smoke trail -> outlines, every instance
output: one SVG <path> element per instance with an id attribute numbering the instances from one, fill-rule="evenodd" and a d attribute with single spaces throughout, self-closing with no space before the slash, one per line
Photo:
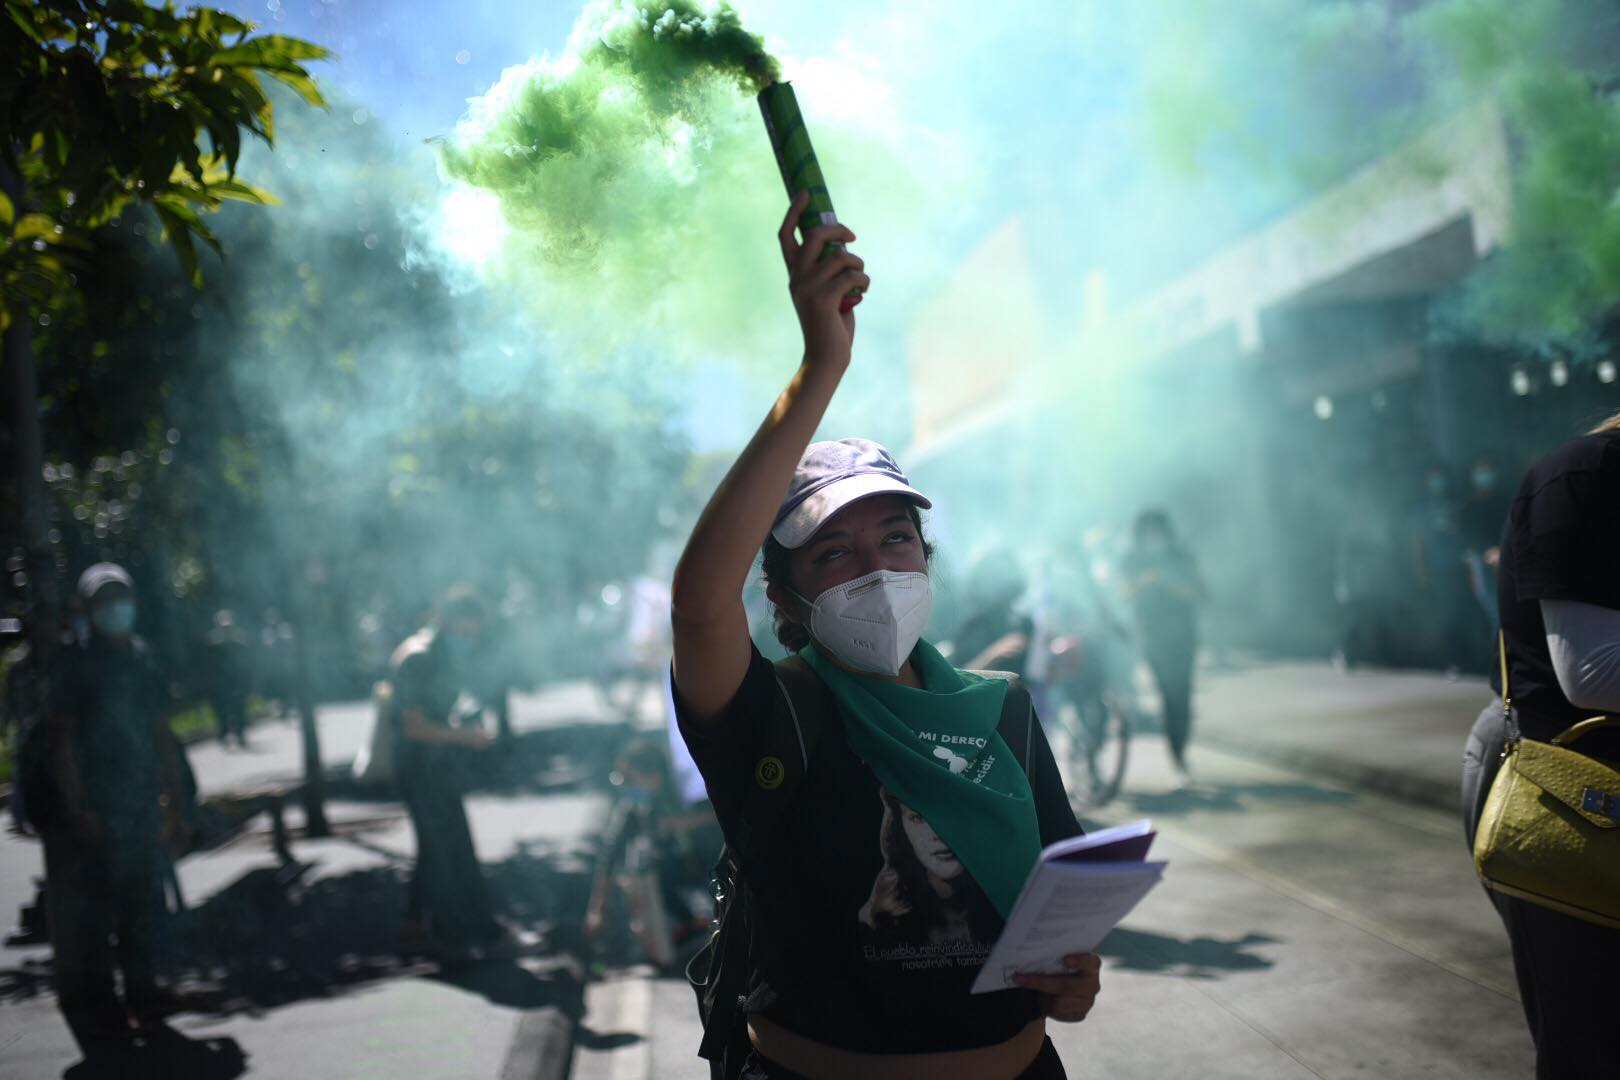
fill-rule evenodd
<path id="1" fill-rule="evenodd" d="M 1416 14 L 1410 22 L 1438 83 L 1467 95 L 1488 95 L 1501 104 L 1518 153 L 1513 232 L 1501 258 L 1484 267 L 1449 315 L 1459 323 L 1478 327 L 1491 339 L 1536 344 L 1553 337 L 1579 337 L 1592 318 L 1620 299 L 1620 98 L 1620 67 L 1614 52 L 1619 27 L 1612 6 L 1580 0 L 1446 0 Z"/>
<path id="2" fill-rule="evenodd" d="M 1620 206 L 1615 199 L 1620 168 L 1620 106 L 1615 99 L 1617 23 L 1611 6 L 1591 0 L 1434 0 L 1401 14 L 1398 7 L 1355 2 L 1313 3 L 1308 0 L 1271 0 L 1232 19 L 1195 4 L 1172 4 L 1178 36 L 1202 48 L 1162 47 L 1149 56 L 1149 116 L 1163 159 L 1184 173 L 1223 171 L 1234 193 L 1309 192 L 1463 109 L 1487 99 L 1499 109 L 1516 148 L 1513 225 L 1504 247 L 1469 282 L 1443 316 L 1450 333 L 1532 344 L 1581 332 L 1589 320 L 1620 297 Z M 1412 183 L 1432 183 L 1435 177 L 1411 177 Z"/>
<path id="3" fill-rule="evenodd" d="M 724 2 L 707 8 L 689 0 L 597 0 L 585 8 L 561 57 L 540 59 L 508 70 L 440 147 L 448 176 L 492 198 L 507 233 L 493 271 L 532 299 L 550 325 L 625 339 L 655 329 L 666 350 L 698 354 L 756 354 L 763 335 L 785 349 L 782 294 L 780 261 L 770 237 L 784 207 L 771 150 L 750 95 L 779 76 L 777 63 Z M 866 206 L 885 205 L 898 221 L 916 220 L 920 212 L 902 169 L 887 150 L 861 135 L 817 126 L 818 141 L 841 189 L 869 185 Z M 859 169 L 864 185 L 848 174 Z"/>

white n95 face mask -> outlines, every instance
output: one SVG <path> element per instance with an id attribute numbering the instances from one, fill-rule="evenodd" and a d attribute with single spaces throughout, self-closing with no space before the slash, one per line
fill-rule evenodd
<path id="1" fill-rule="evenodd" d="M 807 603 L 811 609 L 810 630 L 816 642 L 849 667 L 864 672 L 894 676 L 909 657 L 921 635 L 931 613 L 932 597 L 930 580 L 926 573 L 880 570 L 829 589 Z"/>

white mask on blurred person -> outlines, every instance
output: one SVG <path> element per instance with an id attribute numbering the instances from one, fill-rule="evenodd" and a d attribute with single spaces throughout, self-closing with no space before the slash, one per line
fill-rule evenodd
<path id="1" fill-rule="evenodd" d="M 120 638 L 129 636 L 132 632 L 136 621 L 137 611 L 136 604 L 130 600 L 119 600 L 95 606 L 91 611 L 90 616 L 92 624 L 101 633 L 110 637 Z"/>
<path id="2" fill-rule="evenodd" d="M 804 601 L 811 609 L 810 630 L 817 643 L 848 667 L 864 672 L 896 676 L 915 647 L 931 614 L 932 598 L 930 579 L 926 573 L 880 570 L 824 591 L 813 601 Z"/>

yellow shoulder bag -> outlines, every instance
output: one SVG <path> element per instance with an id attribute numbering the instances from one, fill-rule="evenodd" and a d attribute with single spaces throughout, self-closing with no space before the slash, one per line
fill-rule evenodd
<path id="1" fill-rule="evenodd" d="M 1508 684 L 1505 635 L 1499 635 L 1503 698 L 1508 734 L 1501 764 L 1486 801 L 1475 838 L 1473 862 L 1486 887 L 1597 924 L 1620 928 L 1620 770 L 1569 748 L 1574 741 L 1599 728 L 1620 725 L 1620 717 L 1598 716 L 1576 723 L 1548 743 L 1523 738 L 1514 714 Z"/>

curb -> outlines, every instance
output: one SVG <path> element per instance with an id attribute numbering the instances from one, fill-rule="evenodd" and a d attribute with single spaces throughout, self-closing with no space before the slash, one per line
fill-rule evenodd
<path id="1" fill-rule="evenodd" d="M 572 926 L 556 956 L 572 983 L 562 1003 L 529 1011 L 518 1021 L 499 1073 L 499 1080 L 566 1080 L 571 1073 L 577 1034 L 586 1013 L 586 993 L 590 979 L 590 951 L 583 932 L 584 909 L 578 912 L 579 926 Z M 590 859 L 589 878 L 594 878 L 601 855 L 599 846 Z M 600 834 L 600 826 L 592 834 Z"/>
<path id="2" fill-rule="evenodd" d="M 1205 730 L 1198 732 L 1197 741 L 1236 754 L 1284 766 L 1321 778 L 1419 805 L 1455 813 L 1461 813 L 1461 774 L 1453 783 L 1351 761 L 1329 754 Z"/>
<path id="3" fill-rule="evenodd" d="M 498 1075 L 501 1080 L 566 1080 L 570 1073 L 577 1032 L 584 1015 L 587 965 L 579 950 L 573 949 L 564 956 L 564 965 L 571 976 L 572 986 L 564 1003 L 526 1012 L 518 1022 Z"/>

